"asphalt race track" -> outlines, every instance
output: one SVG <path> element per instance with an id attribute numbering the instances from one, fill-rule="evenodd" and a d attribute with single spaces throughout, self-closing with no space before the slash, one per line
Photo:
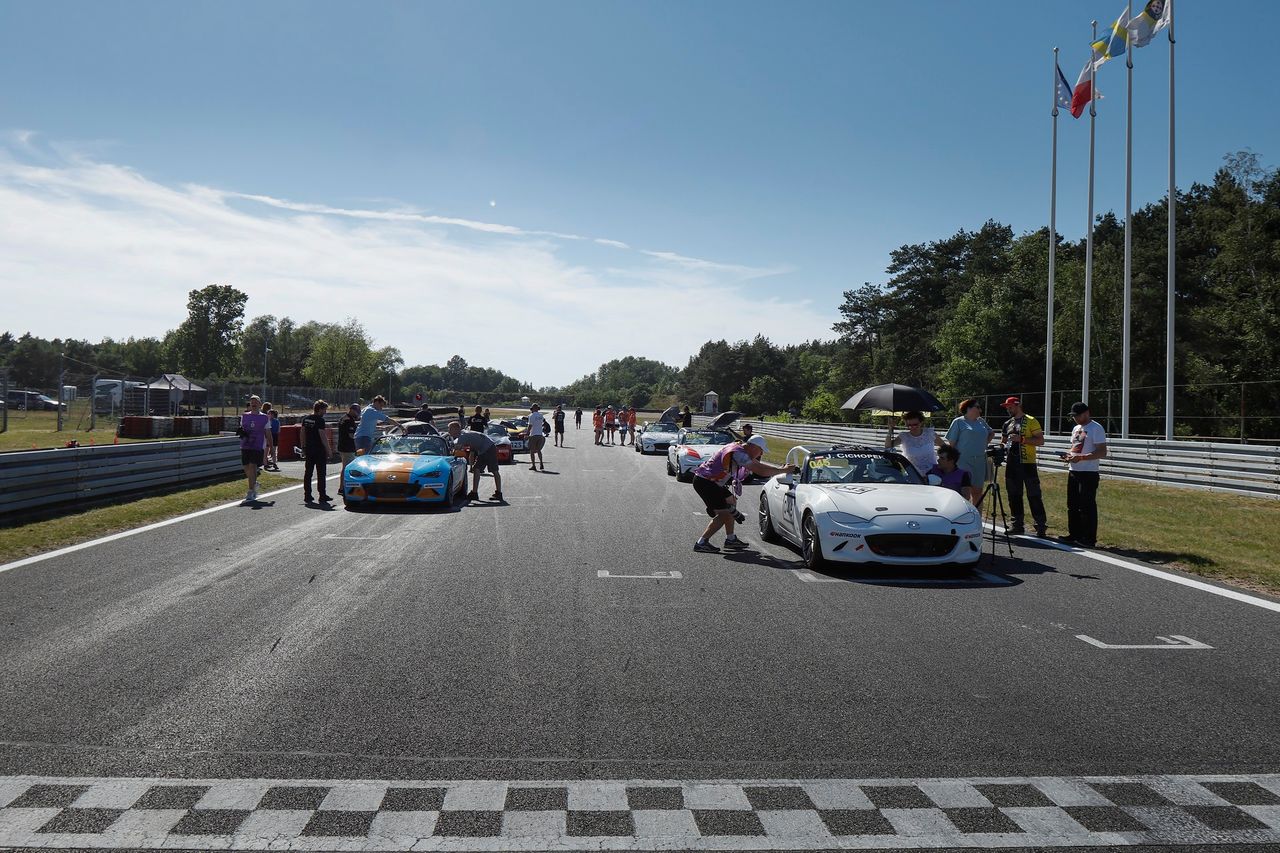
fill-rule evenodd
<path id="1" fill-rule="evenodd" d="M 349 512 L 304 507 L 299 487 L 255 508 L 239 506 L 0 572 L 0 847 L 388 850 L 1084 848 L 1280 850 L 1280 612 L 1020 539 L 1015 552 L 967 578 L 912 575 L 906 583 L 883 583 L 884 572 L 851 577 L 805 573 L 794 550 L 761 544 L 753 522 L 758 488 L 743 493 L 750 552 L 709 556 L 690 549 L 706 518 L 692 487 L 665 476 L 663 458 L 590 444 L 590 431 L 569 431 L 570 449 L 547 448 L 546 474 L 518 463 L 503 470 L 507 505 L 475 504 L 452 511 Z"/>

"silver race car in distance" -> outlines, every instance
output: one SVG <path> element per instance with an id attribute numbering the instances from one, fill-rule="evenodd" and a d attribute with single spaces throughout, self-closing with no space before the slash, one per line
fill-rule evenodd
<path id="1" fill-rule="evenodd" d="M 797 447 L 790 451 L 786 463 L 801 466 L 796 475 L 776 475 L 761 489 L 758 518 L 761 535 L 767 541 L 785 540 L 800 548 L 806 565 L 816 570 L 831 562 L 900 566 L 972 565 L 981 557 L 982 531 L 980 513 L 959 493 L 927 482 L 900 453 L 880 448 L 849 446 L 819 450 Z"/>
<path id="2" fill-rule="evenodd" d="M 680 428 L 676 423 L 668 421 L 661 421 L 646 424 L 638 433 L 635 440 L 635 451 L 643 454 L 656 453 L 667 451 L 673 443 L 677 440 Z"/>

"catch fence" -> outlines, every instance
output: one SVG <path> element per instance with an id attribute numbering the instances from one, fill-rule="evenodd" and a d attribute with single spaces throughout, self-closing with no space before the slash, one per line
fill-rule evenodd
<path id="1" fill-rule="evenodd" d="M 0 433 L 11 429 L 79 433 L 102 431 L 113 434 L 125 417 L 229 417 L 245 411 L 250 396 L 257 395 L 286 417 L 311 413 L 315 400 L 326 399 L 333 411 L 361 399 L 358 389 L 271 385 L 191 379 L 175 373 L 148 378 L 82 369 L 77 362 L 76 369 L 64 369 L 57 386 L 15 386 L 11 373 L 0 372 L 0 390 L 5 404 L 0 419 Z"/>

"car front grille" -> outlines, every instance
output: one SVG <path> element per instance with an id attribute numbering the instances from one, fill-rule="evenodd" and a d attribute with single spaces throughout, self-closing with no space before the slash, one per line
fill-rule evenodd
<path id="1" fill-rule="evenodd" d="M 882 556 L 912 558 L 942 557 L 952 552 L 958 540 L 957 536 L 934 534 L 879 534 L 868 536 L 866 540 L 869 548 L 876 554 Z"/>
<path id="2" fill-rule="evenodd" d="M 412 483 L 375 483 L 364 486 L 367 496 L 376 499 L 404 499 L 416 496 L 419 490 L 419 485 Z"/>

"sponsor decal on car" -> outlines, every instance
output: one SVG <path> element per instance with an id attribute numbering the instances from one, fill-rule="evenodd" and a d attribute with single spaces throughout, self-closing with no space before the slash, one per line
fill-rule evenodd
<path id="1" fill-rule="evenodd" d="M 830 531 L 828 535 L 832 537 L 837 537 L 853 539 L 857 539 L 862 538 L 862 534 L 841 532 L 837 531 Z"/>

